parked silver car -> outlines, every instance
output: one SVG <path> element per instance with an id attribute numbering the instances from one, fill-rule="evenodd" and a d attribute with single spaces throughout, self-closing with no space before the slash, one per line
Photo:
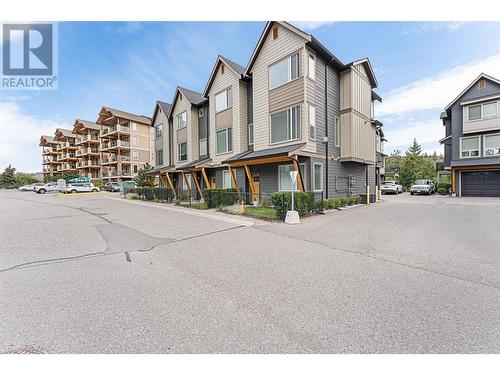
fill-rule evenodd
<path id="1" fill-rule="evenodd" d="M 34 191 L 39 194 L 42 194 L 55 192 L 59 192 L 59 186 L 57 182 L 50 182 L 40 186 L 35 186 Z"/>
<path id="2" fill-rule="evenodd" d="M 18 190 L 23 192 L 28 191 L 35 191 L 35 187 L 39 185 L 36 184 L 31 184 L 27 185 L 24 185 L 18 188 Z"/>
<path id="3" fill-rule="evenodd" d="M 90 192 L 99 192 L 99 188 L 94 185 L 95 184 L 88 182 L 90 183 L 75 183 L 69 184 L 65 187 L 61 189 L 61 192 L 66 193 Z"/>
<path id="4" fill-rule="evenodd" d="M 434 194 L 435 190 L 435 186 L 432 180 L 416 180 L 414 184 L 410 186 L 410 193 L 411 195 L 418 194 L 428 194 L 426 195 Z"/>
<path id="5" fill-rule="evenodd" d="M 398 194 L 403 192 L 403 187 L 398 182 L 394 181 L 384 181 L 381 186 L 380 189 L 381 193 L 384 194 L 389 193 L 394 194 Z"/>

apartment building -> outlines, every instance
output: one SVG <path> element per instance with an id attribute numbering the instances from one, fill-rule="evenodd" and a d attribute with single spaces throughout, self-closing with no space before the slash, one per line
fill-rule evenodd
<path id="1" fill-rule="evenodd" d="M 73 133 L 76 135 L 75 144 L 78 147 L 75 153 L 78 159 L 76 165 L 78 173 L 81 177 L 87 177 L 93 179 L 101 179 L 100 146 L 100 125 L 94 122 L 77 119 L 74 124 L 73 129 Z"/>
<path id="2" fill-rule="evenodd" d="M 42 165 L 43 177 L 56 175 L 61 172 L 59 172 L 57 166 L 61 163 L 57 159 L 59 152 L 57 147 L 59 143 L 51 136 L 42 135 L 40 139 L 39 146 L 42 147 Z"/>
<path id="3" fill-rule="evenodd" d="M 102 107 L 96 122 L 100 127 L 100 149 L 101 173 L 101 178 L 106 181 L 124 181 L 131 180 L 145 163 L 150 163 L 151 159 L 151 119 L 145 116 L 141 116 L 108 107 Z"/>
<path id="4" fill-rule="evenodd" d="M 459 94 L 450 104 L 446 106 L 440 117 L 445 129 L 445 137 L 439 141 L 444 145 L 445 169 L 450 170 L 452 178 L 452 190 L 458 196 L 479 196 L 500 197 L 500 112 L 499 108 L 500 98 L 500 80 L 482 73 Z"/>
<path id="5" fill-rule="evenodd" d="M 73 173 L 77 174 L 76 164 L 78 160 L 78 156 L 76 154 L 78 147 L 76 144 L 76 134 L 73 133 L 72 130 L 67 129 L 57 128 L 55 132 L 54 140 L 59 142 L 56 148 L 57 152 L 58 150 L 57 161 L 61 162 L 57 165 L 57 171 L 61 173 Z"/>
<path id="6" fill-rule="evenodd" d="M 221 55 L 217 57 L 203 94 L 180 88 L 176 90 L 168 118 L 173 128 L 168 140 L 172 148 L 168 166 L 155 170 L 166 179 L 164 186 L 198 189 L 201 195 L 204 187 L 235 188 L 256 197 L 260 194 L 291 190 L 290 171 L 298 171 L 298 190 L 320 192 L 326 197 L 369 194 L 373 202 L 384 168 L 383 144 L 385 140 L 382 123 L 375 119 L 374 103 L 383 99 L 373 91 L 378 84 L 369 59 L 364 58 L 345 65 L 312 36 L 285 22 L 272 21 L 267 23 L 245 68 Z M 163 148 L 167 139 L 162 138 Z"/>

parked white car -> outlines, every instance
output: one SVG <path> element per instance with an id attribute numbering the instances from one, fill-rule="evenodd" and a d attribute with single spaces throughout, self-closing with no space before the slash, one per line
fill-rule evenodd
<path id="1" fill-rule="evenodd" d="M 60 188 L 57 182 L 50 182 L 43 185 L 39 186 L 38 185 L 34 187 L 34 191 L 37 193 L 42 194 L 54 192 L 59 192 L 59 188 Z"/>
<path id="2" fill-rule="evenodd" d="M 99 188 L 97 187 L 92 183 L 88 182 L 89 183 L 73 183 L 66 185 L 67 186 L 63 188 L 60 190 L 64 193 L 68 193 L 89 192 L 99 192 Z"/>
<path id="3" fill-rule="evenodd" d="M 380 189 L 381 193 L 384 194 L 389 193 L 394 194 L 398 194 L 403 192 L 403 187 L 398 182 L 394 181 L 384 181 L 381 186 Z"/>
<path id="4" fill-rule="evenodd" d="M 23 192 L 28 191 L 35 191 L 35 187 L 39 185 L 36 184 L 31 184 L 27 185 L 24 185 L 18 188 L 18 190 Z"/>
<path id="5" fill-rule="evenodd" d="M 410 193 L 411 195 L 418 194 L 425 194 L 429 195 L 435 193 L 435 186 L 432 180 L 417 180 L 410 188 Z"/>

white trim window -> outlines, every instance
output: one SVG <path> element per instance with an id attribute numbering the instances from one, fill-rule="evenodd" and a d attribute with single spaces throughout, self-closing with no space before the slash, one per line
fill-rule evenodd
<path id="1" fill-rule="evenodd" d="M 309 53 L 308 56 L 308 77 L 312 79 L 313 80 L 315 80 L 315 57 L 313 54 Z"/>
<path id="2" fill-rule="evenodd" d="M 335 117 L 334 120 L 334 144 L 336 147 L 340 147 L 340 119 L 339 117 Z"/>
<path id="3" fill-rule="evenodd" d="M 475 105 L 467 106 L 467 117 L 468 121 L 476 121 L 494 118 L 496 118 L 498 113 L 498 101 L 483 103 Z"/>
<path id="4" fill-rule="evenodd" d="M 155 132 L 155 136 L 156 138 L 160 138 L 163 134 L 163 124 L 161 123 L 157 125 L 155 129 L 156 130 Z"/>
<path id="5" fill-rule="evenodd" d="M 323 191 L 323 164 L 318 163 L 314 163 L 313 166 L 313 190 L 316 191 Z"/>
<path id="6" fill-rule="evenodd" d="M 186 127 L 187 125 L 187 111 L 185 111 L 177 115 L 177 130 L 179 130 Z"/>
<path id="7" fill-rule="evenodd" d="M 293 187 L 290 172 L 294 170 L 293 164 L 288 164 L 284 165 L 278 165 L 278 191 L 292 191 Z M 305 180 L 305 164 L 300 164 L 300 168 L 301 174 L 303 181 L 304 186 L 306 185 Z M 296 189 L 299 189 L 298 183 L 298 179 Z"/>
<path id="8" fill-rule="evenodd" d="M 232 88 L 228 88 L 223 91 L 215 95 L 215 109 L 216 113 L 220 112 L 232 107 Z"/>
<path id="9" fill-rule="evenodd" d="M 299 77 L 299 54 L 298 52 L 281 60 L 269 66 L 269 88 L 273 89 Z"/>
<path id="10" fill-rule="evenodd" d="M 484 136 L 484 156 L 500 156 L 500 133 L 495 134 L 485 135 Z"/>
<path id="11" fill-rule="evenodd" d="M 202 138 L 204 139 L 200 139 L 199 144 L 199 154 L 200 156 L 208 154 L 207 153 L 207 138 Z"/>
<path id="12" fill-rule="evenodd" d="M 136 160 L 135 161 L 139 160 L 139 151 L 134 149 L 133 151 L 132 149 L 132 160 Z"/>
<path id="13" fill-rule="evenodd" d="M 132 136 L 132 144 L 133 146 L 137 146 L 138 144 L 138 137 L 136 136 Z"/>
<path id="14" fill-rule="evenodd" d="M 464 137 L 460 138 L 460 157 L 463 158 L 477 157 L 480 156 L 480 138 L 479 136 L 475 136 L 473 137 Z"/>
<path id="15" fill-rule="evenodd" d="M 163 150 L 157 150 L 156 153 L 156 165 L 159 166 L 163 165 Z"/>
<path id="16" fill-rule="evenodd" d="M 177 154 L 178 158 L 176 159 L 180 162 L 185 161 L 187 161 L 187 142 L 185 142 L 177 144 Z"/>
<path id="17" fill-rule="evenodd" d="M 204 116 L 204 108 L 200 108 L 198 111 L 198 114 L 199 118 L 200 118 Z"/>
<path id="18" fill-rule="evenodd" d="M 271 114 L 271 144 L 279 143 L 293 140 L 300 139 L 301 136 L 300 131 L 300 106 L 295 106 L 290 108 L 289 108 L 275 112 Z"/>
<path id="19" fill-rule="evenodd" d="M 252 123 L 248 124 L 248 143 L 249 145 L 253 145 L 254 143 L 254 127 Z"/>
<path id="20" fill-rule="evenodd" d="M 232 152 L 232 128 L 226 128 L 224 129 L 216 132 L 216 153 L 219 154 L 223 154 L 225 153 Z"/>
<path id="21" fill-rule="evenodd" d="M 223 172 L 223 189 L 230 189 L 233 187 L 232 184 L 232 179 L 231 172 L 230 172 L 226 170 L 224 171 Z"/>
<path id="22" fill-rule="evenodd" d="M 309 138 L 313 140 L 316 139 L 316 116 L 315 107 L 310 105 L 309 106 Z"/>
<path id="23" fill-rule="evenodd" d="M 137 123 L 135 122 L 131 122 L 132 126 L 132 130 L 135 131 L 137 131 Z"/>

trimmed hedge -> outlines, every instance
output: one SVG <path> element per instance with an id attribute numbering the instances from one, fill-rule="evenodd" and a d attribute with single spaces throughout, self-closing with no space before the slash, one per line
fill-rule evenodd
<path id="1" fill-rule="evenodd" d="M 449 193 L 449 189 L 445 188 L 438 188 L 437 191 L 439 195 L 448 195 Z"/>
<path id="2" fill-rule="evenodd" d="M 315 201 L 313 192 L 294 192 L 294 209 L 299 212 L 299 216 L 309 215 L 313 210 Z M 272 194 L 272 202 L 276 211 L 278 219 L 284 220 L 286 216 L 287 211 L 291 210 L 291 192 L 277 192 Z"/>
<path id="3" fill-rule="evenodd" d="M 335 198 L 325 199 L 323 202 L 323 207 L 325 210 L 332 209 L 336 209 L 341 207 L 350 206 L 361 203 L 361 197 L 359 196 L 355 196 L 351 197 L 345 197 Z"/>
<path id="4" fill-rule="evenodd" d="M 437 184 L 437 190 L 442 189 L 449 190 L 451 187 L 452 186 L 451 183 L 447 182 L 441 182 Z"/>
<path id="5" fill-rule="evenodd" d="M 229 206 L 233 205 L 238 202 L 239 199 L 235 189 L 206 189 L 205 191 L 204 198 L 208 208 L 216 208 L 220 206 Z"/>
<path id="6" fill-rule="evenodd" d="M 158 188 L 146 187 L 141 188 L 136 188 L 126 189 L 126 195 L 131 194 L 136 194 L 138 197 L 134 199 L 139 199 L 147 201 L 165 201 L 172 200 L 173 193 L 170 189 Z"/>

